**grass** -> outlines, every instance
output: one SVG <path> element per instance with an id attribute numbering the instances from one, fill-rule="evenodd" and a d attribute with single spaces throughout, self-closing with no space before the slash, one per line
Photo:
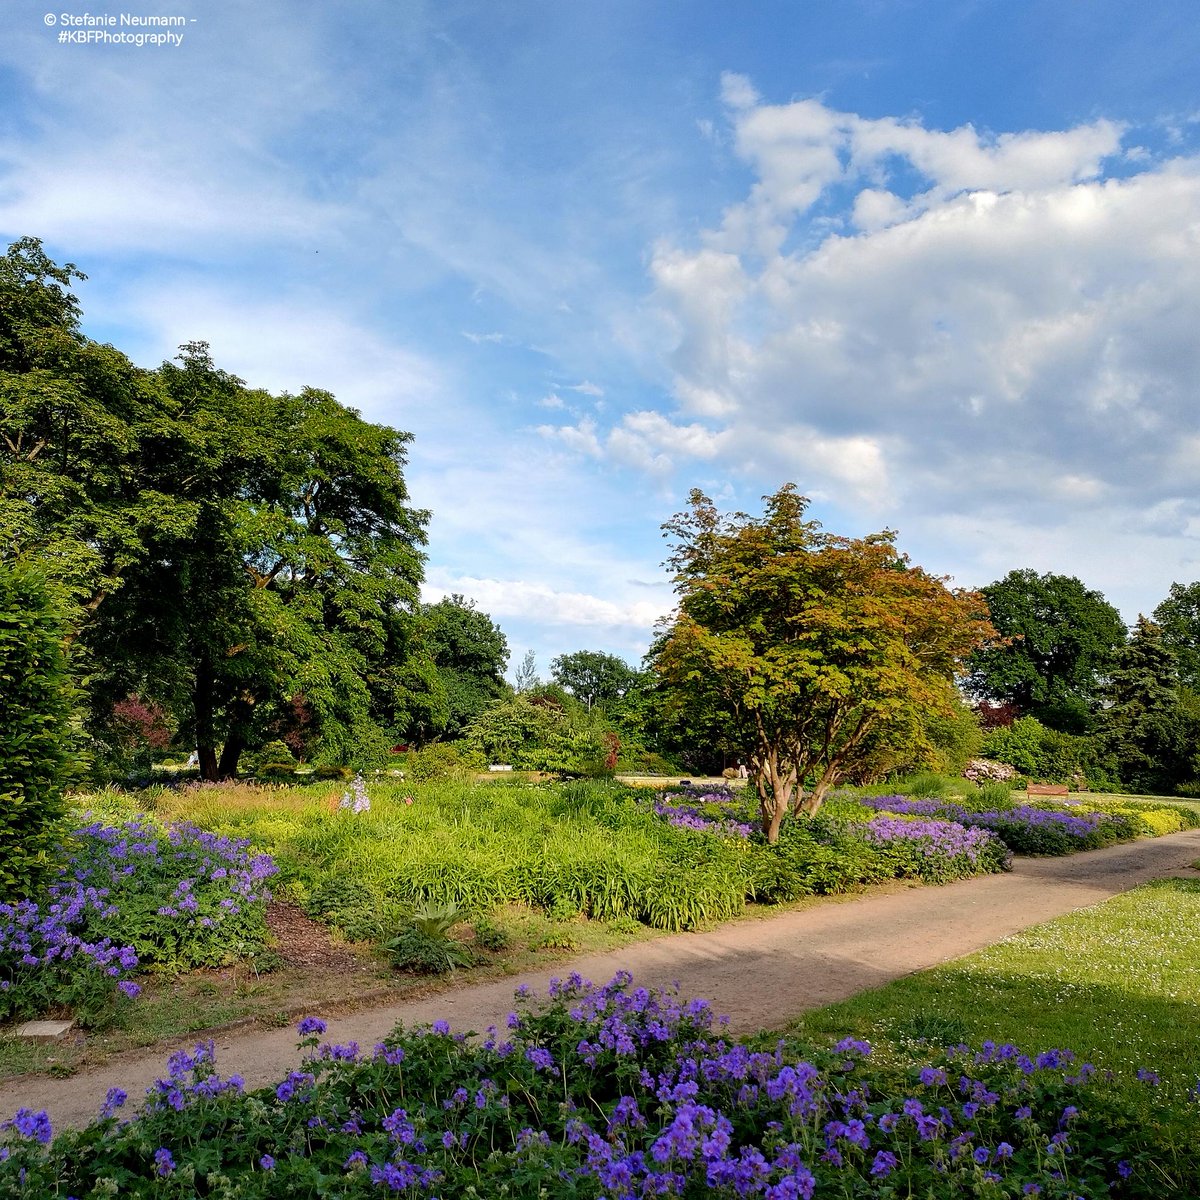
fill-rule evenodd
<path id="1" fill-rule="evenodd" d="M 841 1037 L 848 1034 L 895 1047 L 923 1038 L 942 1043 L 1013 1042 L 1031 1054 L 1053 1048 L 1067 1048 L 1132 1085 L 1139 1067 L 1153 1067 L 1166 1085 L 1181 1092 L 1196 1085 L 1200 1075 L 1200 880 L 1168 879 L 1149 884 L 1098 905 L 1030 929 L 966 957 L 806 1015 L 788 1029 L 797 1036 Z"/>

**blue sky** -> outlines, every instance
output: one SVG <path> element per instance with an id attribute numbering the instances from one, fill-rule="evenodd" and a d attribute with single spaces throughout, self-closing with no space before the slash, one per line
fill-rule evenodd
<path id="1" fill-rule="evenodd" d="M 432 510 L 426 597 L 461 591 L 492 615 L 509 636 L 513 666 L 531 648 L 544 675 L 553 655 L 587 647 L 638 660 L 672 599 L 659 527 L 700 486 L 726 508 L 755 511 L 762 495 L 794 480 L 829 530 L 852 535 L 893 527 L 914 561 L 967 587 L 989 583 L 1016 566 L 1076 574 L 1133 618 L 1200 573 L 1200 336 L 1200 104 L 1194 84 L 1200 22 L 1194 3 L 848 0 L 797 3 L 547 2 L 185 0 L 89 9 L 9 1 L 0 20 L 0 235 L 41 237 L 54 257 L 80 265 L 86 331 L 153 367 L 187 340 L 208 340 L 221 367 L 272 390 L 324 387 L 371 418 L 413 433 L 408 477 L 415 502 Z M 65 18 L 91 13 L 186 16 L 181 45 L 59 44 Z"/>

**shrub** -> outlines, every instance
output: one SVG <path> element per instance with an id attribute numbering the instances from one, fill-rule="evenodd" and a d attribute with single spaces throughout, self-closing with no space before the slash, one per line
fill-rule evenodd
<path id="1" fill-rule="evenodd" d="M 385 944 L 394 964 L 402 969 L 420 973 L 442 974 L 472 963 L 474 958 L 469 947 L 450 937 L 450 930 L 464 918 L 455 904 L 438 905 L 427 903 L 413 910 L 402 932 Z"/>
<path id="2" fill-rule="evenodd" d="M 496 953 L 508 949 L 511 944 L 511 939 L 507 932 L 498 926 L 489 918 L 481 916 L 473 919 L 472 926 L 475 937 L 475 944 L 484 950 Z"/>
<path id="3" fill-rule="evenodd" d="M 864 798 L 863 804 L 895 814 L 937 818 L 956 822 L 962 825 L 982 827 L 996 833 L 1014 853 L 1036 855 L 1063 855 L 1081 850 L 1098 848 L 1136 837 L 1140 831 L 1132 819 L 1118 812 L 1088 811 L 1074 807 L 1066 811 L 1031 805 L 1009 805 L 997 811 L 970 811 L 960 804 L 934 799 L 912 799 L 896 796 Z"/>
<path id="4" fill-rule="evenodd" d="M 990 782 L 982 785 L 979 792 L 979 801 L 984 809 L 1002 810 L 1013 806 L 1012 790 L 1007 782 Z"/>
<path id="5" fill-rule="evenodd" d="M 320 764 L 313 769 L 312 775 L 316 780 L 327 781 L 333 780 L 348 781 L 354 776 L 350 767 L 342 765 Z"/>
<path id="6" fill-rule="evenodd" d="M 405 765 L 407 774 L 418 783 L 438 778 L 463 778 L 486 767 L 486 760 L 478 751 L 464 742 L 448 743 L 436 742 L 408 754 Z"/>
<path id="7" fill-rule="evenodd" d="M 68 751 L 71 706 L 61 645 L 61 632 L 44 585 L 33 575 L 0 561 L 0 899 L 16 900 L 30 896 L 52 872 L 57 862 L 62 820 L 66 812 L 62 790 L 73 762 Z"/>
<path id="8" fill-rule="evenodd" d="M 982 786 L 992 782 L 1010 783 L 1015 779 L 1017 772 L 1013 767 L 1005 763 L 983 758 L 974 758 L 969 761 L 963 772 L 965 778 Z"/>
<path id="9" fill-rule="evenodd" d="M 48 886 L 45 901 L 0 906 L 0 1021 L 10 1016 L 35 1016 L 60 1005 L 73 1008 L 82 1025 L 102 1023 L 113 1015 L 122 991 L 131 997 L 138 991 L 128 978 L 135 968 L 157 967 L 174 971 L 200 966 L 217 966 L 261 952 L 267 939 L 264 883 L 276 870 L 269 857 L 252 855 L 246 842 L 227 839 L 183 825 L 162 829 L 143 817 L 113 825 L 96 820 L 73 832 L 69 862 Z"/>

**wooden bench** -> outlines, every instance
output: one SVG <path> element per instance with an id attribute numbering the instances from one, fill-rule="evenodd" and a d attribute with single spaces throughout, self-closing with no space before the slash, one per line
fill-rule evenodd
<path id="1" fill-rule="evenodd" d="M 1069 789 L 1064 785 L 1029 783 L 1026 789 L 1027 795 L 1052 796 L 1064 797 L 1069 796 Z"/>

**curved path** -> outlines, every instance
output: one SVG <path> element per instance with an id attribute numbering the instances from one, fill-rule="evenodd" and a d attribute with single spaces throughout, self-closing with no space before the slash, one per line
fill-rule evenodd
<path id="1" fill-rule="evenodd" d="M 555 970 L 522 977 L 535 993 L 544 993 L 550 977 L 572 970 L 599 982 L 626 968 L 642 986 L 679 984 L 684 995 L 708 998 L 718 1012 L 729 1014 L 734 1032 L 781 1027 L 798 1014 L 963 955 L 1037 923 L 1094 904 L 1147 881 L 1174 875 L 1198 877 L 1190 864 L 1200 858 L 1200 829 L 1060 858 L 1018 859 L 1012 872 L 936 887 L 913 887 L 823 904 L 766 918 L 736 921 L 709 932 L 680 934 L 556 965 Z M 27 1076 L 0 1086 L 0 1117 L 9 1117 L 19 1106 L 48 1110 L 55 1128 L 84 1125 L 97 1115 L 109 1087 L 120 1086 L 136 1099 L 163 1073 L 170 1045 L 151 1052 L 122 1055 L 101 1067 L 63 1080 Z M 401 1021 L 413 1023 L 447 1019 L 455 1029 L 483 1030 L 490 1024 L 502 1025 L 522 976 L 454 989 L 420 1000 L 368 1009 L 329 1019 L 328 1040 L 372 1045 Z M 279 1080 L 298 1060 L 295 1030 L 237 1031 L 216 1035 L 217 1065 L 222 1075 L 241 1073 L 250 1088 Z M 193 1045 L 195 1035 L 174 1045 Z"/>

